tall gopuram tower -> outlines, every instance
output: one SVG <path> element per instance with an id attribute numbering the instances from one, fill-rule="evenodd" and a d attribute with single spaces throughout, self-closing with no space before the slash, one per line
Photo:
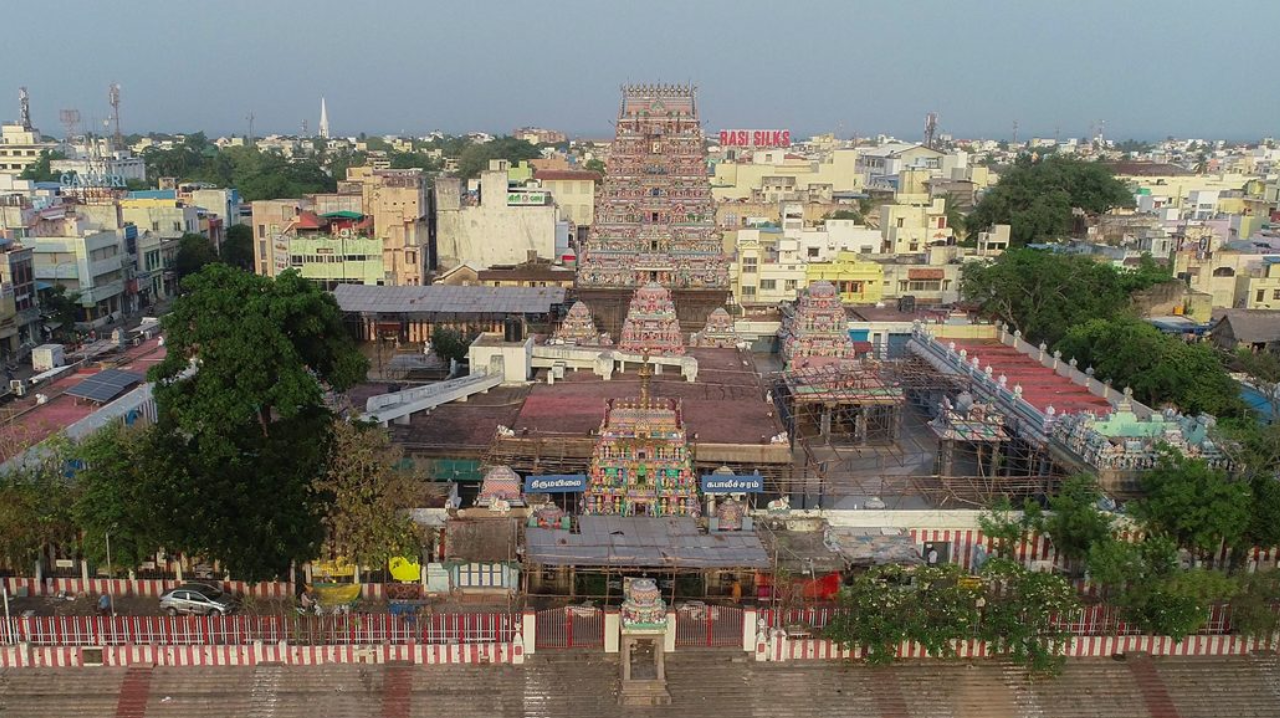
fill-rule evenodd
<path id="1" fill-rule="evenodd" d="M 684 331 L 702 330 L 710 313 L 725 304 L 729 292 L 728 262 L 715 221 L 715 205 L 711 192 L 703 134 L 698 118 L 694 87 L 686 85 L 633 85 L 622 87 L 623 95 L 604 180 L 597 191 L 594 222 L 585 246 L 579 251 L 577 285 L 579 297 L 590 305 L 603 329 L 618 337 L 632 292 L 653 282 L 670 290 Z"/>

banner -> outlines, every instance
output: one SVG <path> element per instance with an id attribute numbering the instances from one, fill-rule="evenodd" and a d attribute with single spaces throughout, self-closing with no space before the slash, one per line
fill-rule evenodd
<path id="1" fill-rule="evenodd" d="M 763 478 L 760 474 L 742 475 L 723 475 L 709 474 L 701 476 L 701 487 L 704 494 L 757 493 L 763 492 Z"/>
<path id="2" fill-rule="evenodd" d="M 525 478 L 524 493 L 572 493 L 585 491 L 587 484 L 587 476 L 582 474 L 573 475 L 543 475 L 529 476 Z"/>

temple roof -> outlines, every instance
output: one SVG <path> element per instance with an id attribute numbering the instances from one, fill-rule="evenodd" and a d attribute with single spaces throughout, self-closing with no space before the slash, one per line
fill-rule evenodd
<path id="1" fill-rule="evenodd" d="M 758 536 L 753 532 L 707 534 L 700 532 L 695 519 L 682 517 L 626 517 L 585 515 L 578 519 L 580 533 L 574 534 L 550 529 L 532 528 L 527 529 L 527 559 L 534 564 L 555 565 L 684 568 L 768 568 L 772 564 Z"/>

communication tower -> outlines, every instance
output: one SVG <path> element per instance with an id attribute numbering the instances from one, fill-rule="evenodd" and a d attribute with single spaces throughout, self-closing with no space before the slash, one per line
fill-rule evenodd
<path id="1" fill-rule="evenodd" d="M 119 110 L 120 100 L 120 92 L 121 86 L 117 83 L 111 83 L 109 90 L 109 100 L 112 110 L 112 115 L 111 122 L 114 128 L 113 137 L 113 147 L 117 150 L 124 150 L 124 142 L 121 130 Z"/>
<path id="2" fill-rule="evenodd" d="M 931 112 L 926 115 L 924 131 L 924 145 L 929 148 L 934 149 L 937 126 L 938 116 L 936 112 Z"/>

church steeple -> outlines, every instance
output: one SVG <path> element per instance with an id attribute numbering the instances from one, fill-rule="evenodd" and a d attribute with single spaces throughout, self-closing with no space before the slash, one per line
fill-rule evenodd
<path id="1" fill-rule="evenodd" d="M 319 126 L 319 136 L 323 139 L 330 139 L 330 129 L 325 98 L 322 97 L 321 102 Z"/>

